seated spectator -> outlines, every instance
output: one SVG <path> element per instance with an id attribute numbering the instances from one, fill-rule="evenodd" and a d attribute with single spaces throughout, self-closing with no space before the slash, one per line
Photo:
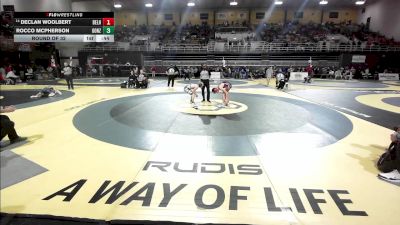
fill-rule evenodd
<path id="1" fill-rule="evenodd" d="M 333 69 L 329 69 L 328 76 L 328 78 L 334 78 L 335 76 L 335 71 Z"/>
<path id="2" fill-rule="evenodd" d="M 130 74 L 128 78 L 128 88 L 134 88 L 136 84 L 137 76 L 135 74 L 136 69 L 133 70 L 132 71 L 131 69 Z"/>
<path id="3" fill-rule="evenodd" d="M 94 66 L 91 70 L 92 77 L 94 74 L 94 76 L 97 75 L 97 70 Z"/>
<path id="4" fill-rule="evenodd" d="M 346 80 L 352 80 L 353 78 L 353 74 L 352 70 L 347 70 L 344 77 Z"/>
<path id="5" fill-rule="evenodd" d="M 13 106 L 7 106 L 3 107 L 0 107 L 0 128 L 1 132 L 0 141 L 7 135 L 10 141 L 10 144 L 12 144 L 23 141 L 27 140 L 27 138 L 25 137 L 20 137 L 17 133 L 14 127 L 15 123 L 11 121 L 9 117 L 5 115 L 1 115 L 4 113 L 8 113 L 13 112 L 17 109 Z"/>
<path id="6" fill-rule="evenodd" d="M 8 72 L 6 76 L 7 82 L 9 84 L 15 85 L 19 79 L 19 76 L 15 75 L 13 71 L 12 70 Z"/>
<path id="7" fill-rule="evenodd" d="M 342 79 L 342 73 L 340 69 L 337 69 L 335 72 L 335 79 Z"/>
<path id="8" fill-rule="evenodd" d="M 136 85 L 137 88 L 147 88 L 148 86 L 148 81 L 147 76 L 146 78 L 143 68 L 142 70 L 141 68 L 140 73 L 137 78 Z"/>
<path id="9" fill-rule="evenodd" d="M 278 89 L 279 83 L 280 81 L 285 79 L 284 75 L 281 70 L 282 69 L 279 69 L 276 75 L 276 86 Z"/>
<path id="10" fill-rule="evenodd" d="M 362 78 L 365 79 L 369 79 L 367 78 L 371 76 L 371 74 L 369 71 L 369 68 L 367 68 L 360 74 L 362 74 Z"/>
<path id="11" fill-rule="evenodd" d="M 0 73 L 0 84 L 7 84 L 6 78 L 5 78 L 1 72 Z"/>
<path id="12" fill-rule="evenodd" d="M 34 77 L 33 71 L 32 67 L 28 66 L 28 68 L 26 70 L 25 76 L 27 80 L 33 79 Z"/>
<path id="13" fill-rule="evenodd" d="M 383 173 L 378 174 L 379 178 L 387 181 L 400 184 L 400 130 L 400 126 L 396 126 L 394 129 L 395 132 L 390 135 L 391 143 L 388 150 L 382 155 L 378 161 L 378 167 Z"/>

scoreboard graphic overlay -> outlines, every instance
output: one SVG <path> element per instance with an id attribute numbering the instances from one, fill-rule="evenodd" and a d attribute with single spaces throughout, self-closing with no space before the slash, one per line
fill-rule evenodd
<path id="1" fill-rule="evenodd" d="M 15 25 L 14 42 L 114 42 L 114 12 L 15 12 Z"/>

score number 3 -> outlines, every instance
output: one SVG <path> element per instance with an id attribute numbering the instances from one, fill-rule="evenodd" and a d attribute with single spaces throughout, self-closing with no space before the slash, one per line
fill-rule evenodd
<path id="1" fill-rule="evenodd" d="M 106 35 L 114 34 L 114 26 L 103 26 L 103 34 L 108 34 Z"/>

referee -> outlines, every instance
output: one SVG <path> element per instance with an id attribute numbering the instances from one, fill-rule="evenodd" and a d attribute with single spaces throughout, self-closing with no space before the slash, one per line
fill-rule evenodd
<path id="1" fill-rule="evenodd" d="M 204 89 L 207 88 L 207 101 L 210 102 L 210 72 L 207 68 L 205 64 L 203 64 L 202 67 L 200 74 L 200 79 L 203 84 L 205 84 L 201 87 L 202 89 L 202 98 L 203 98 L 202 102 L 205 102 L 205 96 Z"/>
<path id="2" fill-rule="evenodd" d="M 174 87 L 174 81 L 176 76 L 179 75 L 179 70 L 177 66 L 171 65 L 166 72 L 166 73 L 168 77 L 168 86 L 167 84 L 168 88 L 172 80 L 172 87 Z"/>

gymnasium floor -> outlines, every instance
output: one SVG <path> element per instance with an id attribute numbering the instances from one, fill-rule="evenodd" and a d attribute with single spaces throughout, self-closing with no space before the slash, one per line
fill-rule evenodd
<path id="1" fill-rule="evenodd" d="M 47 99 L 33 100 L 28 98 L 46 85 L 35 83 L 27 85 L 1 86 L 1 105 L 15 104 L 18 110 L 7 115 L 15 122 L 18 134 L 29 138 L 27 142 L 6 147 L 8 140 L 2 140 L 1 159 L 1 211 L 3 224 L 124 224 L 129 223 L 164 224 L 168 221 L 189 223 L 234 224 L 258 224 L 389 225 L 400 224 L 400 186 L 377 179 L 376 161 L 388 146 L 392 127 L 400 124 L 400 82 L 336 81 L 316 80 L 310 84 L 291 82 L 288 90 L 278 91 L 273 87 L 274 79 L 267 88 L 264 80 L 234 80 L 231 92 L 231 105 L 227 108 L 220 107 L 221 95 L 212 95 L 212 104 L 200 103 L 201 93 L 197 99 L 199 110 L 191 108 L 188 95 L 183 92 L 183 86 L 189 81 L 177 80 L 174 88 L 166 88 L 166 80 L 152 80 L 150 89 L 120 89 L 121 78 L 75 79 L 75 91 L 68 91 L 63 80 L 48 83 L 61 90 L 64 95 Z"/>

